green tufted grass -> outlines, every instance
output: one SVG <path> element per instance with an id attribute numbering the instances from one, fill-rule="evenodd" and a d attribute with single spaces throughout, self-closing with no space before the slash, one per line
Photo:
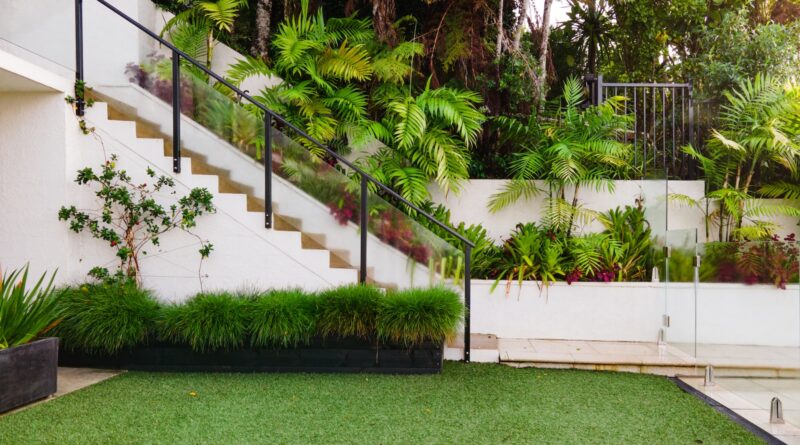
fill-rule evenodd
<path id="1" fill-rule="evenodd" d="M 0 443 L 7 445 L 93 443 L 126 444 L 221 443 L 250 444 L 496 444 L 573 443 L 602 444 L 744 444 L 761 443 L 756 437 L 662 377 L 632 374 L 557 370 L 518 369 L 497 365 L 447 363 L 441 375 L 416 376 L 304 374 L 160 374 L 131 372 L 49 402 L 0 418 Z"/>

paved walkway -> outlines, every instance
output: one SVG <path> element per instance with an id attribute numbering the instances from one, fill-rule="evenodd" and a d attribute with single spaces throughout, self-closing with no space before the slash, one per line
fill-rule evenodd
<path id="1" fill-rule="evenodd" d="M 74 368 L 58 367 L 57 391 L 53 396 L 7 412 L 0 415 L 8 415 L 51 400 L 100 382 L 120 374 L 121 371 L 104 370 L 84 368 Z"/>
<path id="2" fill-rule="evenodd" d="M 694 345 L 660 345 L 656 343 L 519 339 L 500 339 L 496 342 L 500 361 L 511 365 L 653 373 L 661 375 L 702 375 L 707 364 L 712 365 L 719 376 L 768 377 L 800 377 L 800 348 L 765 347 L 732 345 L 698 345 L 698 355 L 694 356 Z"/>
<path id="3" fill-rule="evenodd" d="M 800 379 L 729 378 L 716 378 L 714 386 L 704 386 L 704 379 L 696 377 L 683 377 L 683 381 L 751 422 L 786 443 L 800 445 Z M 784 424 L 770 424 L 770 404 L 773 397 L 779 397 L 783 404 Z"/>

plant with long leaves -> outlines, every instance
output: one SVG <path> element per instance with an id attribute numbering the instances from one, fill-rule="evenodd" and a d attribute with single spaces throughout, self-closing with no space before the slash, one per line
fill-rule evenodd
<path id="1" fill-rule="evenodd" d="M 492 286 L 493 291 L 501 281 L 506 279 L 506 293 L 508 293 L 513 282 L 517 281 L 521 293 L 522 282 L 526 280 L 536 280 L 541 282 L 542 287 L 546 288 L 551 283 L 564 276 L 564 270 L 562 266 L 566 260 L 563 242 L 553 232 L 532 223 L 519 224 L 503 246 L 503 254 L 499 260 L 498 269 L 499 273 Z"/>
<path id="2" fill-rule="evenodd" d="M 544 180 L 547 186 L 547 209 L 542 222 L 552 230 L 570 236 L 576 225 L 585 223 L 600 215 L 580 205 L 580 190 L 589 187 L 598 190 L 614 191 L 613 179 L 626 179 L 633 173 L 631 145 L 620 141 L 621 137 L 629 127 L 630 117 L 619 113 L 623 97 L 610 97 L 603 104 L 583 110 L 584 92 L 581 82 L 575 78 L 570 78 L 564 83 L 563 104 L 557 109 L 552 117 L 541 122 L 532 117 L 526 123 L 506 118 L 495 119 L 504 140 L 516 143 L 523 149 L 511 163 L 512 178 L 502 190 L 490 198 L 489 206 L 491 211 L 496 212 L 521 199 L 529 199 L 543 192 L 533 180 Z"/>
<path id="3" fill-rule="evenodd" d="M 691 146 L 683 147 L 686 153 L 698 160 L 706 175 L 707 189 L 705 204 L 678 196 L 671 197 L 706 210 L 706 234 L 710 237 L 712 228 L 716 227 L 718 240 L 761 239 L 771 236 L 777 227 L 772 221 L 761 219 L 784 215 L 800 217 L 800 209 L 787 204 L 767 203 L 757 200 L 754 192 L 756 176 L 763 176 L 772 170 L 782 169 L 797 178 L 800 156 L 800 87 L 792 83 L 785 84 L 767 75 L 757 75 L 755 79 L 741 82 L 735 90 L 724 94 L 728 102 L 722 108 L 719 119 L 720 127 L 713 130 L 703 153 Z M 766 197 L 797 198 L 800 194 L 796 184 L 785 182 L 762 184 L 760 191 Z"/>
<path id="4" fill-rule="evenodd" d="M 177 14 L 167 22 L 160 33 L 161 37 L 168 36 L 174 45 L 195 59 L 205 60 L 207 68 L 211 66 L 216 37 L 220 33 L 233 31 L 234 22 L 241 9 L 248 6 L 248 0 L 217 0 L 215 1 L 200 1 L 195 3 L 188 9 Z"/>
<path id="5" fill-rule="evenodd" d="M 382 182 L 395 188 L 403 197 L 416 204 L 422 203 L 428 196 L 427 184 L 433 178 L 446 190 L 455 189 L 468 177 L 469 151 L 476 143 L 484 117 L 477 107 L 481 96 L 471 92 L 447 87 L 431 88 L 429 84 L 415 95 L 411 82 L 413 58 L 422 54 L 422 45 L 414 42 L 403 42 L 392 48 L 375 41 L 370 21 L 352 17 L 325 19 L 320 8 L 315 14 L 309 14 L 308 5 L 304 0 L 301 13 L 280 25 L 274 39 L 276 54 L 272 65 L 254 57 L 241 60 L 228 71 L 228 80 L 238 85 L 249 77 L 257 75 L 276 76 L 281 82 L 260 92 L 256 97 L 268 107 L 321 142 L 344 154 L 352 150 L 365 150 L 358 156 L 357 164 Z M 325 153 L 307 139 L 296 139 L 322 158 Z"/>
<path id="6" fill-rule="evenodd" d="M 42 275 L 32 288 L 28 288 L 28 265 L 23 268 L 0 275 L 0 350 L 28 343 L 47 331 L 57 324 L 59 316 L 59 311 L 53 291 L 54 272 L 46 283 L 47 272 Z"/>

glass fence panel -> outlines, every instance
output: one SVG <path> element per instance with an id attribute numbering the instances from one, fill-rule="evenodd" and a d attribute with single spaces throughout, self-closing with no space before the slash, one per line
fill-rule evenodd
<path id="1" fill-rule="evenodd" d="M 665 316 L 662 322 L 664 326 L 666 342 L 688 354 L 694 354 L 695 344 L 696 305 L 697 298 L 696 271 L 697 251 L 698 247 L 697 238 L 698 234 L 697 229 L 683 229 L 666 231 L 665 240 L 664 261 L 666 274 L 665 287 Z"/>
<path id="2" fill-rule="evenodd" d="M 371 276 L 378 285 L 392 283 L 401 288 L 438 285 L 448 283 L 463 286 L 465 266 L 463 251 L 443 239 L 444 234 L 437 234 L 400 210 L 374 191 L 369 193 L 368 208 L 369 219 L 368 231 L 367 255 Z"/>
<path id="3" fill-rule="evenodd" d="M 796 355 L 800 344 L 800 291 L 798 271 L 798 243 L 791 238 L 783 239 L 777 238 L 767 241 L 714 242 L 702 244 L 700 251 L 699 284 L 697 312 L 697 356 L 705 361 L 742 359 L 743 364 L 765 360 L 769 361 L 780 360 L 780 356 L 786 354 Z"/>
<path id="4" fill-rule="evenodd" d="M 700 281 L 698 294 L 696 359 L 699 367 L 712 366 L 717 372 L 716 387 L 728 391 L 764 411 L 764 417 L 769 413 L 771 400 L 775 397 L 781 399 L 785 422 L 800 427 L 800 380 L 796 371 L 800 366 L 800 293 L 798 255 L 800 251 L 792 236 L 763 241 L 717 242 L 706 243 L 701 247 Z M 725 368 L 736 371 L 722 372 Z"/>

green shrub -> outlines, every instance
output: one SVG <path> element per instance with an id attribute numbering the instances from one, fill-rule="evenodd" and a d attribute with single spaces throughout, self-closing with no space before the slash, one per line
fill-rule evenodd
<path id="1" fill-rule="evenodd" d="M 55 275 L 54 273 L 44 287 L 46 273 L 42 275 L 33 287 L 29 290 L 27 285 L 28 271 L 28 265 L 22 270 L 14 270 L 4 275 L 0 275 L 0 350 L 28 343 L 52 326 L 57 320 L 59 315 L 57 303 L 52 290 L 52 285 Z"/>
<path id="2" fill-rule="evenodd" d="M 319 294 L 317 302 L 318 318 L 317 325 L 320 333 L 324 336 L 334 336 L 345 337 L 354 336 L 366 338 L 373 337 L 376 331 L 376 322 L 378 307 L 383 296 L 380 290 L 371 286 L 351 285 L 328 290 Z"/>
<path id="3" fill-rule="evenodd" d="M 196 351 L 211 351 L 221 349 L 227 350 L 236 349 L 242 346 L 247 332 L 247 316 L 246 305 L 249 300 L 239 295 L 228 293 L 208 294 L 197 295 L 183 304 L 165 307 L 162 311 L 161 322 L 161 336 L 162 340 L 178 343 L 187 343 Z"/>
<path id="4" fill-rule="evenodd" d="M 149 291 L 139 288 L 132 282 L 121 283 L 85 284 L 78 287 L 68 287 L 60 290 L 57 300 L 63 319 L 54 331 L 60 337 L 65 348 L 91 353 L 104 353 L 113 354 L 124 348 L 129 348 L 145 342 L 153 334 L 160 307 Z"/>
<path id="5" fill-rule="evenodd" d="M 299 290 L 278 290 L 256 297 L 248 305 L 248 330 L 251 335 L 251 345 L 256 346 L 271 346 L 294 347 L 302 343 L 308 343 L 315 332 L 316 326 L 316 301 L 314 296 Z"/>
<path id="6" fill-rule="evenodd" d="M 377 333 L 382 340 L 395 342 L 410 346 L 429 340 L 439 342 L 454 336 L 464 316 L 464 306 L 459 295 L 454 291 L 441 287 L 427 289 L 410 289 L 388 294 L 381 302 L 380 308 L 377 318 Z"/>

